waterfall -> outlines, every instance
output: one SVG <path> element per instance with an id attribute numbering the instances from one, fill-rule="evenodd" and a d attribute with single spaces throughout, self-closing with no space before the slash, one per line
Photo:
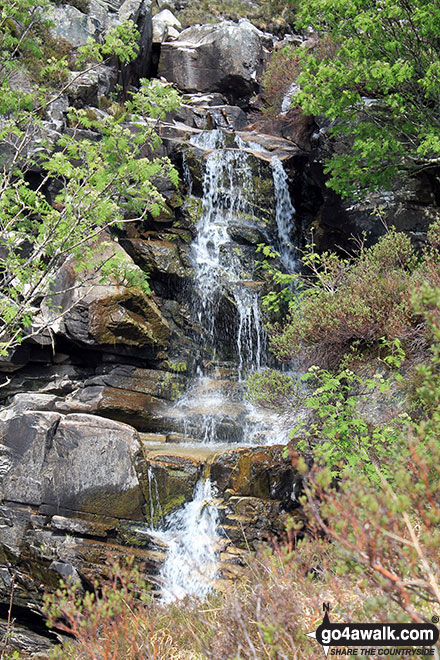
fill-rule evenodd
<path id="1" fill-rule="evenodd" d="M 187 595 L 203 597 L 210 591 L 217 572 L 215 547 L 217 541 L 218 513 L 216 509 L 210 502 L 213 496 L 211 483 L 208 479 L 199 481 L 195 489 L 193 500 L 187 503 L 180 509 L 171 514 L 168 518 L 165 530 L 160 533 L 160 538 L 168 544 L 168 554 L 161 571 L 160 578 L 162 585 L 162 599 L 167 603 Z"/>
<path id="2" fill-rule="evenodd" d="M 155 530 L 162 521 L 163 523 L 164 517 L 160 501 L 157 479 L 151 466 L 149 466 L 147 473 L 149 496 L 150 512 L 149 510 L 151 528 Z"/>
<path id="3" fill-rule="evenodd" d="M 259 444 L 273 444 L 287 441 L 288 436 L 278 416 L 259 410 L 245 399 L 244 381 L 250 370 L 260 369 L 264 364 L 266 341 L 259 299 L 262 284 L 256 273 L 255 241 L 233 241 L 234 231 L 254 231 L 267 238 L 280 253 L 283 266 L 290 271 L 296 269 L 295 252 L 291 237 L 295 211 L 290 199 L 287 175 L 280 159 L 258 145 L 221 130 L 211 130 L 191 137 L 191 145 L 203 154 L 201 211 L 190 253 L 194 272 L 192 298 L 192 310 L 201 332 L 200 351 L 195 378 L 187 391 L 174 405 L 175 417 L 182 420 L 184 441 L 188 446 L 193 442 L 206 447 L 226 443 L 243 446 Z M 189 595 L 203 597 L 208 593 L 217 573 L 217 550 L 219 543 L 219 514 L 212 502 L 212 487 L 209 479 L 197 483 L 192 500 L 166 517 L 159 528 L 152 532 L 168 544 L 168 554 L 159 577 L 163 586 L 162 597 L 167 602 Z M 156 495 L 158 491 L 152 475 L 149 481 L 150 513 L 152 522 L 160 519 L 161 509 Z M 196 188 L 192 181 L 188 161 L 184 157 L 184 173 L 189 194 Z M 261 201 L 261 192 L 256 187 L 260 181 L 267 183 L 268 199 Z M 226 352 L 220 342 L 225 337 L 228 344 Z"/>
<path id="4" fill-rule="evenodd" d="M 281 161 L 277 156 L 273 156 L 272 161 L 273 178 L 276 204 L 276 221 L 278 232 L 279 245 L 278 246 L 282 262 L 289 272 L 294 272 L 297 266 L 297 262 L 295 256 L 295 250 L 293 246 L 291 237 L 293 220 L 296 213 L 291 201 L 288 185 L 288 178 Z"/>
<path id="5" fill-rule="evenodd" d="M 206 156 L 203 185 L 202 214 L 197 226 L 197 237 L 193 244 L 193 259 L 195 270 L 196 293 L 198 298 L 198 321 L 207 333 L 209 343 L 215 343 L 215 328 L 218 299 L 226 290 L 234 302 L 238 314 L 237 351 L 239 358 L 239 379 L 243 374 L 244 365 L 260 369 L 262 357 L 262 346 L 265 340 L 264 331 L 259 312 L 258 293 L 248 289 L 244 284 L 243 265 L 239 255 L 227 247 L 232 243 L 228 230 L 234 220 L 243 219 L 253 214 L 248 199 L 253 189 L 252 172 L 249 162 L 250 155 L 243 150 L 243 140 L 234 135 L 234 146 L 227 148 L 225 142 L 225 133 L 220 130 L 214 130 L 194 136 L 190 144 L 211 152 Z M 247 279 L 253 278 L 254 272 L 247 273 Z"/>

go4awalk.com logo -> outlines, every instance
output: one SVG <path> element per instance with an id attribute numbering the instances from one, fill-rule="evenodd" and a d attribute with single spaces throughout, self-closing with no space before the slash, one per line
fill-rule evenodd
<path id="1" fill-rule="evenodd" d="M 339 656 L 434 656 L 435 652 L 433 647 L 439 639 L 439 629 L 431 623 L 407 623 L 403 624 L 395 623 L 331 623 L 329 616 L 329 604 L 324 603 L 323 608 L 325 613 L 322 623 L 315 631 L 306 635 L 315 639 L 321 645 L 326 656 L 330 655 Z"/>

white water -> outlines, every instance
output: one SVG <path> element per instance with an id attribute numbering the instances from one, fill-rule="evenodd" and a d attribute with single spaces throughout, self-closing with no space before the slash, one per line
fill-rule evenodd
<path id="1" fill-rule="evenodd" d="M 281 161 L 277 156 L 273 156 L 271 163 L 273 172 L 274 187 L 276 203 L 276 221 L 278 230 L 279 244 L 279 250 L 282 262 L 289 272 L 294 272 L 297 267 L 297 261 L 295 257 L 295 249 L 292 243 L 291 235 L 292 231 L 292 226 L 296 212 L 291 201 L 288 185 L 288 178 Z"/>
<path id="2" fill-rule="evenodd" d="M 253 188 L 252 173 L 249 161 L 250 155 L 243 150 L 244 142 L 238 136 L 234 137 L 234 148 L 227 148 L 225 144 L 225 132 L 218 130 L 214 130 L 197 135 L 190 140 L 192 145 L 211 152 L 206 156 L 203 184 L 202 214 L 197 226 L 197 236 L 191 248 L 195 270 L 196 291 L 198 295 L 198 320 L 207 333 L 209 342 L 214 343 L 218 297 L 227 291 L 233 300 L 238 313 L 237 349 L 239 366 L 239 379 L 243 374 L 243 368 L 247 365 L 259 369 L 262 363 L 262 348 L 265 338 L 258 300 L 258 294 L 242 284 L 245 280 L 241 255 L 230 248 L 231 239 L 227 229 L 238 220 L 243 221 L 247 215 L 252 215 L 252 209 L 248 202 Z M 247 279 L 254 277 L 252 272 L 247 274 Z M 243 189 L 248 194 L 242 195 Z"/>
<path id="3" fill-rule="evenodd" d="M 194 312 L 204 333 L 202 349 L 215 346 L 220 301 L 226 296 L 232 302 L 237 319 L 220 318 L 235 328 L 235 351 L 234 360 L 236 380 L 227 381 L 219 368 L 210 366 L 207 373 L 201 361 L 198 367 L 198 376 L 191 388 L 176 404 L 176 409 L 184 418 L 184 437 L 189 439 L 197 430 L 197 438 L 204 446 L 232 442 L 241 446 L 256 444 L 271 444 L 287 442 L 288 434 L 278 416 L 258 409 L 244 399 L 244 378 L 250 370 L 260 369 L 264 363 L 266 340 L 261 316 L 258 287 L 249 286 L 249 280 L 256 280 L 251 257 L 251 272 L 244 276 L 243 254 L 235 251 L 228 229 L 235 223 L 245 224 L 248 216 L 252 219 L 255 212 L 248 200 L 252 199 L 253 185 L 249 149 L 260 146 L 247 143 L 237 136 L 227 136 L 222 130 L 214 130 L 192 137 L 191 144 L 207 152 L 204 163 L 202 211 L 192 249 L 195 289 Z M 203 597 L 209 592 L 217 572 L 216 553 L 219 519 L 215 506 L 208 504 L 212 498 L 211 481 L 198 481 L 192 501 L 168 517 L 163 531 L 153 532 L 169 545 L 167 558 L 161 570 L 162 598 L 167 602 L 189 595 Z M 290 199 L 287 176 L 280 160 L 274 156 L 271 163 L 274 189 L 274 212 L 278 234 L 277 250 L 286 269 L 295 270 L 295 250 L 290 238 L 295 211 Z M 188 189 L 192 190 L 189 168 L 185 164 Z M 149 494 L 158 492 L 151 478 Z M 153 505 L 152 518 L 159 515 L 157 507 Z M 217 360 L 214 353 L 212 364 Z"/>
<path id="4" fill-rule="evenodd" d="M 160 501 L 158 486 L 156 477 L 152 468 L 149 466 L 147 475 L 148 483 L 149 494 L 150 512 L 149 512 L 151 524 L 155 529 L 164 519 L 164 517 Z"/>
<path id="5" fill-rule="evenodd" d="M 300 88 L 296 83 L 292 83 L 286 93 L 282 101 L 281 106 L 281 114 L 285 114 L 291 109 L 292 105 L 292 101 L 294 97 L 298 92 Z"/>
<path id="6" fill-rule="evenodd" d="M 168 554 L 161 571 L 160 578 L 162 585 L 162 599 L 166 602 L 170 602 L 188 595 L 204 598 L 212 588 L 212 584 L 217 572 L 216 554 L 215 547 L 219 539 L 217 534 L 218 520 L 218 513 L 215 507 L 210 504 L 213 494 L 210 479 L 199 481 L 196 487 L 193 500 L 185 504 L 183 508 L 176 511 L 169 516 L 165 530 L 161 532 L 155 532 L 155 535 L 168 544 Z"/>

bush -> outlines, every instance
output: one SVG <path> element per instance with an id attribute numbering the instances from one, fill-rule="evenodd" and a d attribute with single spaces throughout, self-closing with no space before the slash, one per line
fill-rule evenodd
<path id="1" fill-rule="evenodd" d="M 293 399 L 297 398 L 299 394 L 298 384 L 295 378 L 276 369 L 267 369 L 262 372 L 254 372 L 250 374 L 246 382 L 248 398 L 260 406 L 265 407 L 283 412 Z"/>
<path id="2" fill-rule="evenodd" d="M 148 585 L 142 567 L 135 564 L 134 557 L 128 556 L 125 562 L 119 563 L 109 558 L 107 579 L 100 583 L 96 582 L 94 591 L 84 593 L 80 585 L 61 583 L 59 589 L 53 594 L 45 596 L 44 612 L 48 620 L 48 625 L 64 633 L 73 635 L 74 639 L 54 649 L 50 656 L 50 660 L 159 660 L 198 660 L 193 650 L 195 633 L 200 640 L 204 638 L 203 626 L 197 624 L 191 607 L 161 606 Z"/>
<path id="3" fill-rule="evenodd" d="M 262 80 L 262 96 L 267 106 L 264 113 L 268 116 L 274 116 L 280 112 L 283 99 L 287 93 L 292 83 L 295 81 L 298 74 L 298 58 L 293 46 L 286 46 L 278 50 L 275 50 L 272 54 Z"/>
<path id="4" fill-rule="evenodd" d="M 300 352 L 311 360 L 324 365 L 336 365 L 354 341 L 358 341 L 364 346 L 376 346 L 382 337 L 392 341 L 399 338 L 408 352 L 419 350 L 425 341 L 424 328 L 420 315 L 415 311 L 411 298 L 417 292 L 424 280 L 436 285 L 439 274 L 438 250 L 431 242 L 421 257 L 417 257 L 407 235 L 391 230 L 371 248 L 362 247 L 355 258 L 345 260 L 334 253 L 317 254 L 311 249 L 304 257 L 305 273 L 299 278 L 298 295 L 291 302 L 289 314 L 283 324 L 274 324 L 269 328 L 271 349 L 278 359 L 288 361 Z M 438 230 L 434 227 L 431 231 L 430 237 L 432 242 Z"/>

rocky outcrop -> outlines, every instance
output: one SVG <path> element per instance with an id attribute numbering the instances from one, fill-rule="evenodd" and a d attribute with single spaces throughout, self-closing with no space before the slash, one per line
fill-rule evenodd
<path id="1" fill-rule="evenodd" d="M 50 18 L 54 25 L 51 29 L 52 35 L 65 40 L 73 47 L 77 47 L 85 45 L 90 37 L 91 38 L 98 41 L 106 26 L 107 12 L 103 6 L 98 18 L 95 11 L 94 15 L 86 14 L 82 12 L 74 6 L 66 4 L 61 4 L 53 7 L 51 13 Z"/>
<path id="2" fill-rule="evenodd" d="M 189 249 L 187 245 L 174 241 L 167 241 L 133 239 L 124 241 L 124 246 L 135 262 L 139 266 L 154 277 L 161 278 L 165 277 L 167 278 L 174 277 L 182 280 L 189 279 L 192 274 L 192 267 L 189 256 Z"/>
<path id="3" fill-rule="evenodd" d="M 142 496 L 134 465 L 136 457 L 140 450 L 139 438 L 133 429 L 113 421 L 100 419 L 94 416 L 74 414 L 64 416 L 56 412 L 30 411 L 17 412 L 5 410 L 1 421 L 3 441 L 1 445 L 3 478 L 1 488 L 2 499 L 22 505 L 28 505 L 56 513 L 61 509 L 127 519 L 142 519 Z"/>
<path id="4" fill-rule="evenodd" d="M 220 92 L 226 95 L 229 100 L 234 100 L 240 105 L 245 105 L 253 92 L 257 91 L 260 78 L 268 52 L 265 48 L 266 41 L 264 35 L 247 20 L 242 20 L 238 24 L 226 21 L 215 25 L 193 26 L 183 31 L 177 40 L 162 45 L 159 67 L 159 73 L 169 81 L 174 82 L 179 89 L 186 92 Z"/>
<path id="5" fill-rule="evenodd" d="M 2 438 L 0 446 L 2 474 L 0 518 L 0 599 L 8 601 L 12 574 L 18 585 L 14 594 L 16 604 L 28 606 L 30 602 L 39 603 L 45 589 L 55 587 L 60 577 L 82 578 L 85 584 L 104 572 L 108 553 L 121 557 L 125 554 L 124 544 L 138 547 L 138 559 L 146 562 L 151 574 L 158 570 L 157 544 L 149 541 L 148 535 L 136 530 L 142 528 L 145 502 L 136 464 L 142 459 L 141 444 L 137 432 L 129 426 L 89 415 L 20 410 L 15 408 L 3 410 L 0 422 Z"/>
<path id="6" fill-rule="evenodd" d="M 137 26 L 139 33 L 139 51 L 136 60 L 129 65 L 122 67 L 122 83 L 126 86 L 149 74 L 152 66 L 151 57 L 153 37 L 152 14 L 152 0 L 126 0 L 121 3 L 105 2 L 101 0 L 92 0 L 84 3 L 83 11 L 70 4 L 59 4 L 54 6 L 51 11 L 50 18 L 53 23 L 50 34 L 75 48 L 85 45 L 90 37 L 96 41 L 102 41 L 105 35 L 109 30 L 125 21 L 130 20 Z M 109 67 L 109 76 L 115 72 Z"/>
<path id="7" fill-rule="evenodd" d="M 107 278 L 107 284 L 102 284 L 102 274 L 76 273 L 74 260 L 70 259 L 64 263 L 58 274 L 53 286 L 53 295 L 50 305 L 44 307 L 42 313 L 45 319 L 54 318 L 52 332 L 84 345 L 93 346 L 160 347 L 166 346 L 170 336 L 169 325 L 152 297 L 146 293 L 139 287 L 128 287 L 117 283 L 117 276 Z M 123 260 L 120 266 L 122 278 L 124 269 L 136 272 L 136 267 L 126 252 L 115 243 L 109 241 L 107 237 L 102 237 L 100 245 L 99 256 L 103 263 L 116 254 Z M 142 270 L 138 274 L 142 278 Z"/>

